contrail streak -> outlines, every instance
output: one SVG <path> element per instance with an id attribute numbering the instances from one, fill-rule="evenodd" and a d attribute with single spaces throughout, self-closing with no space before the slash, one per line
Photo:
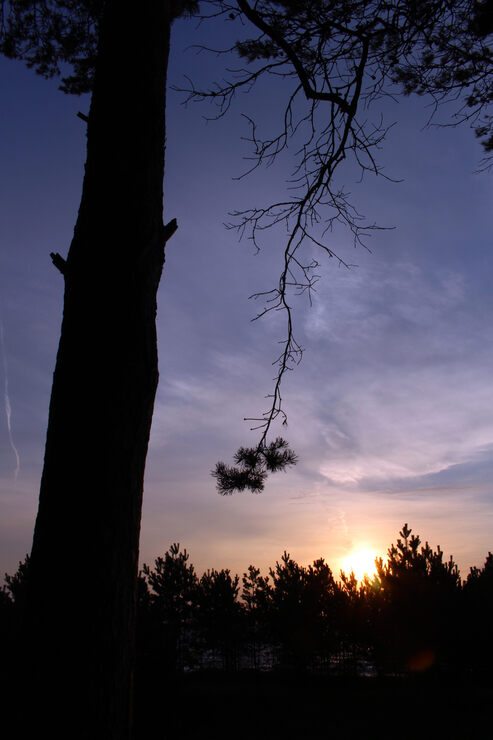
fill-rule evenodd
<path id="1" fill-rule="evenodd" d="M 8 433 L 10 445 L 16 460 L 16 466 L 14 472 L 14 481 L 17 481 L 17 478 L 20 471 L 20 459 L 18 451 L 13 440 L 11 424 L 11 405 L 9 396 L 8 381 L 8 373 L 6 356 L 4 342 L 4 328 L 3 323 L 0 318 L 0 341 L 2 360 L 4 375 L 4 395 L 5 409 Z"/>

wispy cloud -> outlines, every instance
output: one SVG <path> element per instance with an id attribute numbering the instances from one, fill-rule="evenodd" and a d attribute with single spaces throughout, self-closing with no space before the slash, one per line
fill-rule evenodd
<path id="1" fill-rule="evenodd" d="M 338 271 L 306 319 L 305 332 L 314 347 L 317 366 L 315 382 L 319 388 L 317 418 L 319 467 L 320 474 L 337 484 L 364 486 L 371 481 L 386 481 L 432 474 L 473 460 L 493 443 L 493 420 L 491 416 L 493 344 L 490 323 L 474 313 L 474 302 L 463 276 L 447 271 L 428 276 L 411 263 L 384 268 L 380 266 L 350 273 Z M 313 419 L 311 407 L 307 415 Z M 326 368 L 325 382 L 322 368 Z"/>
<path id="2" fill-rule="evenodd" d="M 4 398 L 5 412 L 9 443 L 15 458 L 16 463 L 14 470 L 14 481 L 17 481 L 20 470 L 20 457 L 13 439 L 11 419 L 12 415 L 12 410 L 9 392 L 8 373 L 7 357 L 6 356 L 4 338 L 4 327 L 2 319 L 0 317 L 0 346 L 1 350 L 4 379 Z"/>

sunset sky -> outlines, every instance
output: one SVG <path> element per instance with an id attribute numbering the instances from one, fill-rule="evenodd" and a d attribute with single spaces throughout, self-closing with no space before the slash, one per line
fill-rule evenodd
<path id="1" fill-rule="evenodd" d="M 283 325 L 279 315 L 252 323 L 257 308 L 247 296 L 274 286 L 280 267 L 283 244 L 280 232 L 265 235 L 265 248 L 259 253 L 224 227 L 230 211 L 277 200 L 283 192 L 292 160 L 238 181 L 249 152 L 244 113 L 275 129 L 282 91 L 266 84 L 257 94 L 241 95 L 224 120 L 206 122 L 207 105 L 182 106 L 183 94 L 169 91 L 165 188 L 165 221 L 176 216 L 180 228 L 168 245 L 165 269 L 158 296 L 160 375 L 146 474 L 141 544 L 141 562 L 151 562 L 175 541 L 186 547 L 197 570 L 226 567 L 241 574 L 251 562 L 264 570 L 286 551 L 304 565 L 323 555 L 336 574 L 347 554 L 366 548 L 383 555 L 404 523 L 458 562 L 463 577 L 493 549 L 493 325 L 491 225 L 492 173 L 475 173 L 483 153 L 470 128 L 425 128 L 429 113 L 424 99 L 388 100 L 369 115 L 395 122 L 378 156 L 386 174 L 398 182 L 373 177 L 356 183 L 347 170 L 341 182 L 369 221 L 396 228 L 373 233 L 367 250 L 352 247 L 350 236 L 339 230 L 328 236 L 330 247 L 357 268 L 344 269 L 333 260 L 324 265 L 312 308 L 304 298 L 296 300 L 296 336 L 305 349 L 304 359 L 282 386 L 289 427 L 273 431 L 286 437 L 300 458 L 297 467 L 269 478 L 264 493 L 219 497 L 210 472 L 219 458 L 229 463 L 238 445 L 254 445 L 258 438 L 244 420 L 265 410 Z M 85 154 L 85 125 L 75 114 L 88 111 L 89 99 L 63 96 L 55 80 L 45 81 L 19 63 L 0 59 L 0 350 L 0 573 L 13 572 L 30 549 L 42 464 L 50 390 L 61 321 L 63 280 L 48 256 L 51 251 L 67 254 L 79 204 Z M 204 38 L 211 46 L 228 46 L 227 29 L 199 27 L 189 21 L 176 24 L 168 84 L 182 86 L 185 73 L 203 85 L 224 75 L 225 60 L 186 48 Z"/>

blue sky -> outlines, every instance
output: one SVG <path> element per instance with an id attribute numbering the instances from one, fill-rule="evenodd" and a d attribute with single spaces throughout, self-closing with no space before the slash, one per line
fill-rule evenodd
<path id="1" fill-rule="evenodd" d="M 385 101 L 384 112 L 388 124 L 396 121 L 378 157 L 386 173 L 401 183 L 375 178 L 353 183 L 347 170 L 342 181 L 367 219 L 395 229 L 374 232 L 366 250 L 354 247 L 341 229 L 330 236 L 330 248 L 358 267 L 346 271 L 333 260 L 325 265 L 312 308 L 301 298 L 296 305 L 297 335 L 306 352 L 302 363 L 286 380 L 283 394 L 290 423 L 284 433 L 301 459 L 293 471 L 272 477 L 261 495 L 218 496 L 210 472 L 218 458 L 228 461 L 239 444 L 255 444 L 256 438 L 242 418 L 259 414 L 271 389 L 272 365 L 284 329 L 277 315 L 251 324 L 256 311 L 248 295 L 272 286 L 279 269 L 283 235 L 271 231 L 260 254 L 223 227 L 230 210 L 275 201 L 283 191 L 290 160 L 240 181 L 232 179 L 245 169 L 247 128 L 240 113 L 247 113 L 274 127 L 282 90 L 265 87 L 257 95 L 241 96 L 225 120 L 204 122 L 205 107 L 180 105 L 183 95 L 169 92 L 164 218 L 177 217 L 180 229 L 167 246 L 167 259 L 158 299 L 160 378 L 146 476 L 141 547 L 142 560 L 149 563 L 176 541 L 188 549 L 197 569 L 228 567 L 241 573 L 251 562 L 265 569 L 287 550 L 302 563 L 323 555 L 337 573 L 344 555 L 366 546 L 383 555 L 405 521 L 424 538 L 455 556 L 464 577 L 493 547 L 493 326 L 491 224 L 492 174 L 475 174 L 482 152 L 469 128 L 424 128 L 429 113 L 423 100 Z M 0 572 L 12 572 L 30 548 L 41 468 L 50 389 L 61 318 L 63 283 L 48 257 L 51 251 L 67 252 L 76 217 L 83 175 L 85 131 L 76 111 L 88 112 L 88 99 L 69 98 L 18 63 L 0 60 L 0 316 L 4 330 L 0 379 Z M 185 73 L 200 81 L 220 77 L 223 61 L 185 49 L 202 34 L 213 33 L 184 22 L 176 25 L 168 83 L 181 85 Z M 11 440 L 19 454 L 20 470 L 15 478 L 16 460 Z M 11 408 L 9 437 L 7 405 Z"/>

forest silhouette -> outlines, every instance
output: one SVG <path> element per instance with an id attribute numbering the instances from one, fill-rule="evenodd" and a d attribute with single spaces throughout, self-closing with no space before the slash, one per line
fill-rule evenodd
<path id="1" fill-rule="evenodd" d="M 493 554 L 489 552 L 482 568 L 473 567 L 464 581 L 452 557 L 445 561 L 442 549 L 425 543 L 405 524 L 384 558 L 377 558 L 375 575 L 358 581 L 353 573 L 336 576 L 322 557 L 307 566 L 299 565 L 286 551 L 265 576 L 252 564 L 241 578 L 224 568 L 197 574 L 187 551 L 175 543 L 151 566 L 144 564 L 139 577 L 135 691 L 136 705 L 135 738 L 149 737 L 159 731 L 159 713 L 156 709 L 165 691 L 175 712 L 170 726 L 185 737 L 194 737 L 201 727 L 219 732 L 232 725 L 245 701 L 252 702 L 263 732 L 314 733 L 323 725 L 349 738 L 370 728 L 368 715 L 351 712 L 354 701 L 369 710 L 380 706 L 388 719 L 414 707 L 428 717 L 428 729 L 435 726 L 440 738 L 446 726 L 448 736 L 481 737 L 492 695 Z M 29 565 L 28 555 L 14 575 L 7 575 L 0 596 L 4 697 L 17 656 L 16 633 L 21 622 Z M 454 697 L 460 693 L 462 703 L 474 700 L 474 711 L 460 714 L 453 708 Z M 328 691 L 343 715 L 324 714 Z M 289 700 L 295 703 L 276 715 L 270 703 Z M 384 725 L 375 736 L 387 736 Z M 426 708 L 431 690 L 435 700 Z M 189 702 L 193 702 L 197 712 L 190 712 Z M 250 736 L 239 729 L 236 736 Z"/>
<path id="2" fill-rule="evenodd" d="M 320 270 L 312 248 L 319 248 L 322 260 L 337 258 L 325 234 L 344 224 L 356 246 L 378 226 L 362 217 L 334 176 L 348 157 L 360 174 L 384 175 L 374 155 L 388 132 L 379 114 L 367 117 L 369 104 L 395 94 L 431 95 L 434 105 L 459 102 L 448 126 L 467 121 L 490 152 L 491 54 L 491 1 L 341 2 L 286 0 L 274 2 L 170 0 L 141 2 L 78 0 L 0 0 L 0 54 L 21 60 L 46 78 L 61 74 L 62 91 L 92 94 L 87 121 L 87 160 L 74 235 L 66 258 L 53 251 L 52 258 L 65 283 L 63 319 L 52 389 L 38 511 L 29 563 L 7 583 L 1 598 L 7 657 L 15 655 L 15 632 L 19 630 L 26 680 L 16 684 L 36 722 L 36 734 L 86 739 L 127 740 L 130 736 L 133 651 L 139 538 L 145 465 L 158 377 L 156 310 L 166 243 L 176 229 L 176 220 L 163 222 L 163 193 L 167 62 L 173 21 L 198 11 L 199 19 L 238 21 L 234 50 L 241 69 L 224 68 L 228 78 L 202 91 L 189 82 L 188 100 L 210 98 L 221 118 L 238 92 L 270 78 L 275 95 L 287 83 L 279 129 L 264 140 L 256 135 L 256 121 L 248 118 L 255 165 L 271 165 L 283 151 L 297 152 L 287 194 L 236 212 L 238 231 L 246 231 L 256 248 L 267 226 L 287 227 L 280 251 L 280 277 L 254 295 L 264 304 L 256 317 L 280 310 L 285 320 L 268 409 L 250 420 L 262 434 L 257 447 L 237 450 L 234 467 L 221 463 L 214 470 L 220 491 L 261 490 L 265 476 L 296 460 L 283 441 L 266 442 L 274 421 L 287 422 L 281 395 L 281 379 L 298 364 L 304 351 L 293 333 L 292 296 L 312 293 Z M 240 599 L 240 580 L 226 571 L 209 571 L 199 579 L 187 571 L 188 558 L 175 546 L 152 573 L 168 582 L 167 568 L 182 570 L 187 593 L 149 591 L 152 571 L 144 572 L 140 585 L 138 652 L 142 676 L 154 660 L 158 677 L 218 665 L 230 674 L 246 666 L 299 673 L 329 672 L 336 666 L 357 676 L 365 659 L 379 675 L 399 675 L 456 661 L 445 636 L 462 586 L 438 553 L 411 550 L 401 567 L 379 573 L 381 587 L 359 586 L 349 577 L 339 585 L 323 560 L 302 568 L 286 554 L 264 580 L 252 569 L 244 585 L 253 600 Z M 23 619 L 19 614 L 23 599 L 28 604 Z"/>

